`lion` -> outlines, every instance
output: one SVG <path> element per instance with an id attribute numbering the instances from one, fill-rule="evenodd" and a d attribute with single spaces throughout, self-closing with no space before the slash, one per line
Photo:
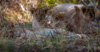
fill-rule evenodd
<path id="1" fill-rule="evenodd" d="M 63 23 L 67 24 L 67 28 L 70 32 L 71 31 L 78 33 L 85 33 L 89 30 L 91 30 L 92 26 L 91 28 L 92 24 L 92 23 L 95 19 L 95 7 L 93 6 L 86 6 L 79 4 L 60 4 L 56 6 L 51 9 L 51 14 L 52 12 L 53 19 L 55 19 L 55 21 L 62 21 L 57 24 L 61 23 L 60 24 L 62 25 L 56 25 L 59 26 L 63 27 L 62 24 L 63 26 L 62 22 Z"/>
<path id="2" fill-rule="evenodd" d="M 75 6 L 75 10 L 76 12 L 72 15 L 70 23 L 72 26 L 74 32 L 77 33 L 85 33 L 85 30 L 86 32 L 89 28 L 91 24 L 91 21 L 87 18 L 86 17 L 83 13 L 82 9 L 79 7 Z"/>
<path id="3" fill-rule="evenodd" d="M 74 7 L 77 6 L 81 8 L 83 13 L 86 17 L 91 19 L 92 20 L 96 20 L 94 19 L 95 17 L 95 10 L 94 12 L 95 8 L 96 7 L 90 6 L 85 6 L 81 4 L 59 4 L 56 6 L 52 8 L 54 9 L 51 9 L 51 14 L 52 12 L 53 17 L 55 20 L 59 20 L 62 21 L 63 19 L 63 21 L 67 20 L 68 21 L 71 17 L 73 14 L 74 13 L 76 12 Z"/>
<path id="4" fill-rule="evenodd" d="M 30 10 L 32 15 L 36 17 L 33 17 L 33 21 L 35 18 L 35 22 L 36 20 L 39 24 L 40 25 L 44 27 L 48 26 L 47 25 L 47 21 L 49 20 L 46 19 L 46 15 L 48 11 L 48 8 L 47 7 L 43 8 L 41 7 L 37 7 L 39 8 L 31 8 Z"/>

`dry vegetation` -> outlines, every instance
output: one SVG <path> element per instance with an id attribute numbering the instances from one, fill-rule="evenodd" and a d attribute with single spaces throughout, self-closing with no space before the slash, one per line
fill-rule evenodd
<path id="1" fill-rule="evenodd" d="M 37 2 L 37 0 L 4 0 L 0 0 L 0 52 L 100 52 L 100 35 L 98 34 L 100 34 L 99 30 L 100 32 L 100 27 L 96 27 L 94 28 L 98 29 L 98 33 L 96 30 L 96 34 L 93 34 L 94 32 L 91 33 L 91 30 L 89 34 L 88 33 L 84 35 L 85 34 L 76 34 L 75 30 L 74 29 L 73 33 L 68 31 L 68 29 L 72 28 L 72 26 L 70 26 L 70 23 L 65 23 L 67 22 L 63 21 L 65 19 L 58 18 L 54 21 L 52 20 L 54 20 L 54 18 L 50 19 L 44 18 L 49 16 L 47 15 L 51 15 L 50 11 L 49 10 L 55 5 L 53 5 L 54 3 L 58 2 L 56 3 L 61 3 L 55 0 L 52 2 L 50 1 L 52 4 L 47 4 L 41 2 L 45 2 L 42 0 L 38 0 L 40 2 Z M 36 31 L 34 30 L 40 30 L 39 32 L 43 32 L 43 34 L 46 34 L 44 31 L 48 32 L 47 33 L 48 34 L 51 34 L 46 36 L 44 35 L 42 36 L 35 33 Z M 57 26 L 63 27 L 64 28 L 64 32 L 60 33 L 58 32 L 61 30 L 55 30 L 55 29 L 59 29 L 58 27 L 56 28 L 56 25 L 54 24 L 58 24 Z M 44 30 L 44 29 L 48 29 L 47 28 L 53 29 L 56 34 L 57 35 L 51 36 L 51 35 L 53 35 L 51 30 L 50 30 L 51 32 L 49 33 L 48 31 Z M 32 27 L 32 19 L 37 21 L 34 22 L 39 23 L 34 25 L 37 25 L 39 24 L 41 26 Z M 75 0 L 71 1 L 72 0 L 68 1 L 62 0 L 62 2 L 62 3 L 66 2 L 71 2 L 76 3 L 76 1 Z M 99 20 L 99 9 L 96 14 L 98 15 L 96 19 Z M 74 25 L 73 26 L 77 25 L 74 22 L 76 20 L 74 19 L 73 18 L 73 22 L 72 24 L 74 23 Z M 34 14 L 38 16 L 38 18 L 34 18 Z M 35 27 L 39 27 L 42 28 L 42 29 L 38 29 Z M 54 23 L 46 23 L 50 21 L 51 22 L 53 21 L 53 22 Z M 46 5 L 48 6 L 42 6 L 42 4 Z M 37 6 L 41 6 L 42 7 L 37 7 Z M 100 21 L 98 24 L 99 25 Z M 58 15 L 57 17 L 59 17 Z M 61 15 L 60 17 L 62 17 Z M 60 23 L 61 25 L 59 25 Z M 66 27 L 67 25 L 67 29 Z M 60 19 L 60 22 L 59 21 Z M 77 30 L 78 32 L 78 29 Z"/>

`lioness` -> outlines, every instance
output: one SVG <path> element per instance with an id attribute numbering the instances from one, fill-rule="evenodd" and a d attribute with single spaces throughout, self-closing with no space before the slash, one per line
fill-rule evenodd
<path id="1" fill-rule="evenodd" d="M 85 33 L 85 31 L 91 30 L 91 26 L 90 28 L 92 21 L 96 20 L 95 19 L 95 7 L 93 6 L 86 6 L 79 4 L 60 4 L 56 6 L 52 9 L 51 8 L 51 12 L 54 20 L 55 19 L 57 21 L 62 21 L 66 22 L 67 21 L 66 25 L 67 23 L 70 25 L 67 25 L 68 29 L 77 33 Z M 60 26 L 59 24 L 58 26 Z M 62 23 L 61 22 L 61 24 L 62 24 Z M 83 29 L 83 27 L 84 27 L 84 28 Z"/>
<path id="2" fill-rule="evenodd" d="M 56 6 L 52 9 L 51 8 L 51 12 L 52 14 L 54 19 L 57 20 L 65 20 L 69 21 L 69 20 L 74 13 L 76 12 L 74 7 L 77 6 L 81 8 L 83 14 L 88 18 L 90 18 L 90 20 L 94 20 L 95 16 L 95 11 L 94 10 L 95 8 L 91 6 L 84 6 L 80 4 L 60 4 Z"/>

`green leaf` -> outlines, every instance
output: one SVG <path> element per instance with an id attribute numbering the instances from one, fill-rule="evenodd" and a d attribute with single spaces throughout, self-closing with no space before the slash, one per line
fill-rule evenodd
<path id="1" fill-rule="evenodd" d="M 100 20 L 98 23 L 100 24 Z"/>
<path id="2" fill-rule="evenodd" d="M 73 0 L 74 5 L 76 2 L 76 0 Z"/>

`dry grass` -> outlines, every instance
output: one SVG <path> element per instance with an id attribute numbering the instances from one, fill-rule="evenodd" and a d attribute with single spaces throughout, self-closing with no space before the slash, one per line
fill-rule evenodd
<path id="1" fill-rule="evenodd" d="M 78 38 L 72 37 L 68 38 L 67 36 L 69 35 L 63 35 L 63 32 L 61 35 L 57 36 L 47 37 L 49 36 L 44 37 L 46 36 L 40 37 L 38 36 L 37 38 L 37 36 L 33 38 L 27 36 L 25 37 L 20 37 L 20 34 L 23 33 L 21 32 L 26 33 L 25 30 L 27 30 L 27 29 L 31 31 L 32 29 L 31 24 L 32 26 L 31 18 L 32 20 L 32 17 L 29 10 L 30 10 L 29 6 L 33 4 L 29 1 L 33 1 L 35 0 L 30 0 L 28 1 L 29 0 L 22 1 L 24 0 L 19 0 L 19 1 L 25 8 L 27 12 L 25 14 L 16 3 L 12 1 L 11 4 L 7 5 L 8 2 L 3 5 L 1 3 L 0 8 L 0 52 L 99 52 L 100 50 L 100 38 L 99 40 L 100 36 L 99 35 L 95 36 L 89 35 L 88 38 Z M 27 2 L 29 3 L 27 5 L 26 1 Z M 6 8 L 4 7 L 7 6 Z"/>

